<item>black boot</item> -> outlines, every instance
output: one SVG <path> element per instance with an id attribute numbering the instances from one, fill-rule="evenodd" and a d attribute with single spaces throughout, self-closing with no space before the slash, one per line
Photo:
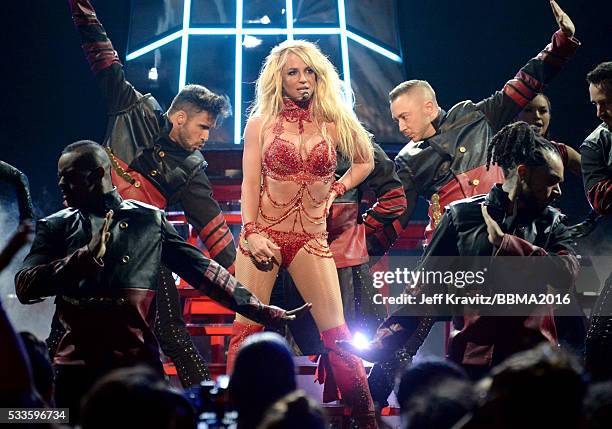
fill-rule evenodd
<path id="1" fill-rule="evenodd" d="M 368 382 L 371 394 L 377 410 L 388 406 L 388 399 L 396 384 L 396 382 L 403 372 L 412 362 L 412 357 L 407 350 L 403 348 L 396 352 L 394 357 L 387 361 L 378 363 L 374 365 L 368 377 Z"/>

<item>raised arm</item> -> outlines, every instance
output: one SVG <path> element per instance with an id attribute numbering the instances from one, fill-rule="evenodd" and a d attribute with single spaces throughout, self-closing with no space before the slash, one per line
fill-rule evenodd
<path id="1" fill-rule="evenodd" d="M 485 114 L 490 124 L 495 132 L 513 121 L 516 116 L 556 75 L 573 55 L 580 45 L 579 41 L 574 38 L 575 30 L 574 24 L 569 17 L 558 5 L 555 1 L 550 1 L 552 10 L 559 27 L 558 31 L 553 34 L 551 43 L 546 46 L 540 53 L 519 70 L 515 77 L 507 82 L 501 91 L 497 91 L 494 95 L 477 103 L 477 107 Z"/>
<path id="2" fill-rule="evenodd" d="M 129 82 L 125 79 L 123 67 L 113 46 L 96 14 L 90 0 L 69 0 L 69 6 L 75 26 L 81 36 L 82 47 L 92 72 L 99 84 L 101 91 L 107 102 L 107 108 L 109 112 L 117 112 L 130 106 L 138 100 L 139 95 Z"/>

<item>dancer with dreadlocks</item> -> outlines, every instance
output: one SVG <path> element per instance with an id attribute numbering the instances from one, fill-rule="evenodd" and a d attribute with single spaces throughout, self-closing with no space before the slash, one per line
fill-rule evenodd
<path id="1" fill-rule="evenodd" d="M 395 159 L 398 174 L 403 183 L 408 207 L 398 219 L 378 232 L 367 236 L 369 254 L 376 256 L 384 254 L 395 241 L 403 229 L 407 227 L 419 197 L 425 198 L 429 203 L 429 224 L 425 231 L 425 242 L 429 241 L 447 205 L 457 200 L 487 193 L 494 184 L 503 180 L 503 172 L 496 166 L 486 170 L 486 148 L 493 135 L 506 125 L 514 121 L 517 114 L 540 92 L 547 86 L 581 45 L 575 37 L 576 29 L 571 19 L 555 1 L 550 1 L 551 8 L 559 29 L 553 34 L 551 42 L 539 53 L 528 61 L 499 91 L 480 101 L 461 101 L 446 111 L 439 105 L 434 88 L 425 80 L 411 80 L 400 83 L 389 94 L 391 115 L 397 122 L 399 131 L 410 139 Z M 374 401 L 384 404 L 392 389 L 395 369 L 401 363 L 396 361 L 387 369 L 376 365 L 368 378 Z M 399 351 L 397 358 L 405 361 L 404 353 Z"/>
<path id="2" fill-rule="evenodd" d="M 550 283 L 556 289 L 564 291 L 572 285 L 577 273 L 578 263 L 572 248 L 572 239 L 559 211 L 549 206 L 550 202 L 561 195 L 559 184 L 563 179 L 564 168 L 560 154 L 553 144 L 537 134 L 523 121 L 505 126 L 492 140 L 487 152 L 487 167 L 494 164 L 502 168 L 505 176 L 504 184 L 496 184 L 488 194 L 458 201 L 447 207 L 427 249 L 420 267 L 427 271 L 448 271 L 448 259 L 439 256 L 462 256 L 460 271 L 474 271 L 475 257 L 506 256 L 532 256 L 524 270 L 531 276 L 536 270 L 556 273 L 554 279 L 544 278 L 541 284 Z M 484 317 L 475 306 L 448 307 L 424 304 L 420 305 L 405 305 L 388 318 L 379 328 L 376 336 L 365 351 L 356 349 L 349 342 L 341 345 L 370 361 L 386 360 L 400 347 L 406 345 L 407 354 L 414 356 L 435 321 L 453 317 L 453 329 L 448 349 L 448 357 L 462 366 L 475 378 L 481 376 L 491 367 L 512 354 L 529 348 L 542 341 L 557 343 L 554 321 L 548 309 L 537 307 L 538 315 Z M 407 292 L 416 295 L 416 302 L 421 303 L 421 295 L 435 293 L 456 293 L 460 290 L 453 285 L 441 283 L 437 285 L 419 285 Z M 485 288 L 506 281 L 503 277 L 486 278 Z M 519 283 L 514 275 L 508 283 Z M 477 293 L 473 288 L 467 291 Z"/>

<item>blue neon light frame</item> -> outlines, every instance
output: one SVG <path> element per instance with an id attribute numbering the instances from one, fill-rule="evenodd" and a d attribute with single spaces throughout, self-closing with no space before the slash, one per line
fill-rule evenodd
<path id="1" fill-rule="evenodd" d="M 345 0 L 337 0 L 339 27 L 302 27 L 294 28 L 293 23 L 293 0 L 286 0 L 285 12 L 286 20 L 286 28 L 243 28 L 243 22 L 244 0 L 236 0 L 236 27 L 190 27 L 192 0 L 184 0 L 182 28 L 126 55 L 126 61 L 130 61 L 181 38 L 181 49 L 178 86 L 179 90 L 185 86 L 187 79 L 188 44 L 190 36 L 235 35 L 235 82 L 233 103 L 236 110 L 234 114 L 234 144 L 241 144 L 242 118 L 242 72 L 243 54 L 242 50 L 243 36 L 248 35 L 286 35 L 288 40 L 292 40 L 296 35 L 339 35 L 343 78 L 346 95 L 351 93 L 350 65 L 348 50 L 348 38 L 377 53 L 395 62 L 403 63 L 401 53 L 394 52 L 350 30 L 346 22 Z"/>

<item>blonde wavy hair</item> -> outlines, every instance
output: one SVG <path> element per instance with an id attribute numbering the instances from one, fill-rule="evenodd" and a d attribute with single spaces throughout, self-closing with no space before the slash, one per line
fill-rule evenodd
<path id="1" fill-rule="evenodd" d="M 315 44 L 304 40 L 287 40 L 274 47 L 266 58 L 256 83 L 256 94 L 255 99 L 250 109 L 249 117 L 263 117 L 262 135 L 267 126 L 282 112 L 283 106 L 282 70 L 290 52 L 297 56 L 315 72 L 317 80 L 317 85 L 311 101 L 314 123 L 324 134 L 323 122 L 330 122 L 335 124 L 337 132 L 337 148 L 342 155 L 348 159 L 358 162 L 368 162 L 373 159 L 373 150 L 371 142 L 372 135 L 367 132 L 347 103 L 343 99 L 344 91 L 342 83 L 334 66 Z M 353 99 L 352 94 L 347 94 L 346 99 Z"/>

